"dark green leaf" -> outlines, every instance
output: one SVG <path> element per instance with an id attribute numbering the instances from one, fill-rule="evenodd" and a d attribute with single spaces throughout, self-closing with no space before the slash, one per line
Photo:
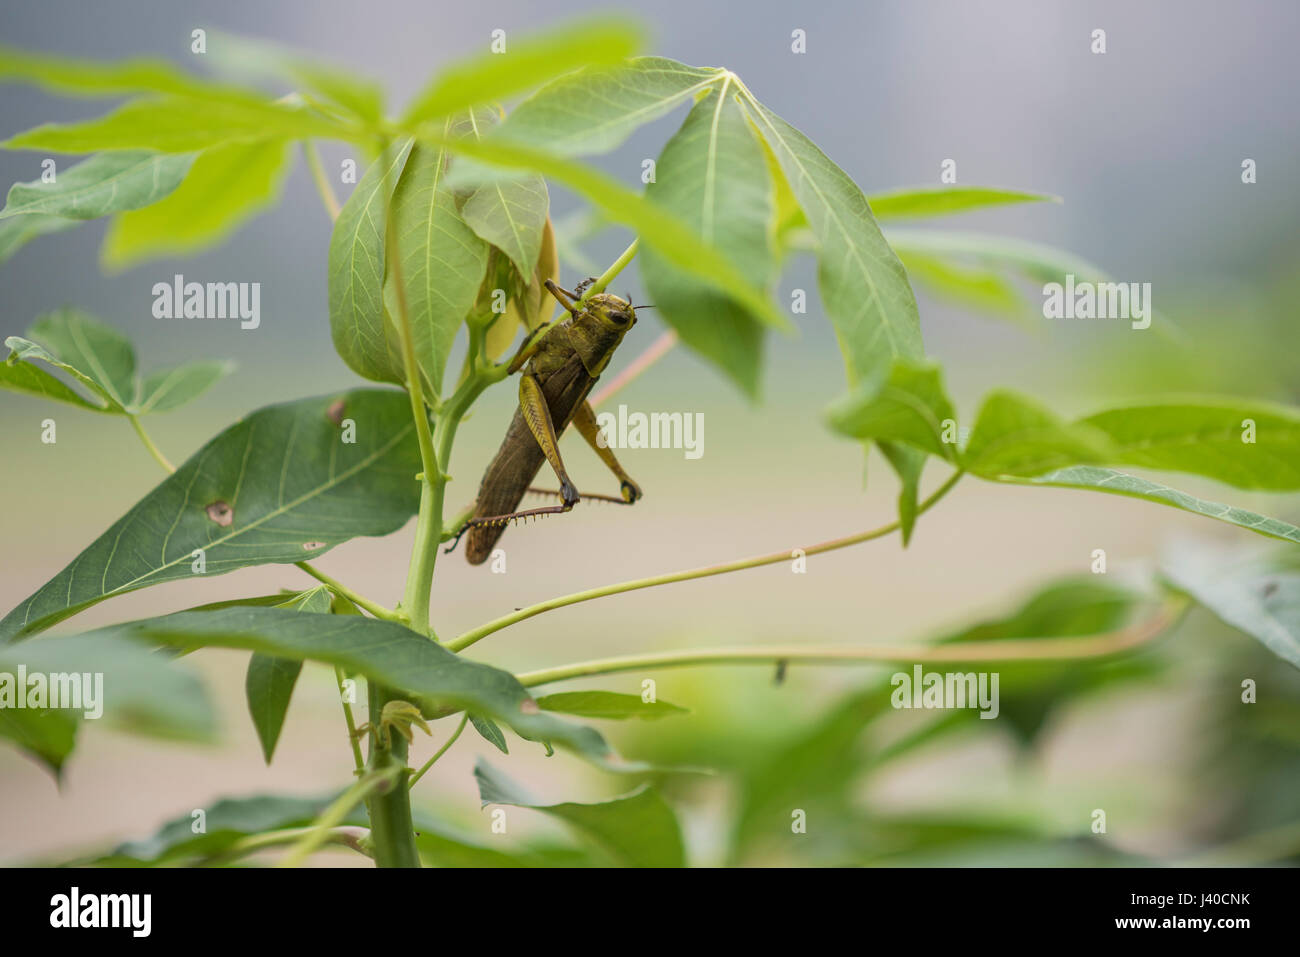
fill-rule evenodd
<path id="1" fill-rule="evenodd" d="M 508 754 L 508 747 L 504 735 L 499 726 L 487 718 L 471 713 L 469 717 L 469 721 L 479 735 L 503 753 Z"/>
<path id="2" fill-rule="evenodd" d="M 430 716 L 463 709 L 498 720 L 529 741 L 554 742 L 609 770 L 631 772 L 650 770 L 647 765 L 626 761 L 612 751 L 599 732 L 542 713 L 523 686 L 508 672 L 455 655 L 429 639 L 395 623 L 356 615 L 305 615 L 280 608 L 232 607 L 212 612 L 187 612 L 114 626 L 91 633 L 95 641 L 116 635 L 188 649 L 204 647 L 240 648 L 282 658 L 319 661 L 363 675 L 420 703 Z"/>
<path id="3" fill-rule="evenodd" d="M 214 438 L 143 499 L 54 578 L 0 621 L 0 643 L 39 631 L 109 597 L 151 585 L 195 576 L 196 550 L 202 549 L 207 576 L 255 564 L 301 562 L 355 536 L 391 534 L 417 511 L 419 459 L 407 397 L 398 391 L 359 390 L 339 395 L 297 401 L 261 409 Z M 344 442 L 349 432 L 339 428 L 347 419 L 355 423 L 355 442 Z"/>
<path id="4" fill-rule="evenodd" d="M 564 803 L 558 804 L 541 804 L 532 800 L 514 784 L 480 758 L 474 767 L 482 805 L 509 805 L 534 809 L 566 822 L 588 837 L 593 839 L 626 865 L 641 867 L 682 867 L 686 862 L 680 829 L 675 814 L 655 789 L 646 785 L 626 795 L 595 804 Z"/>

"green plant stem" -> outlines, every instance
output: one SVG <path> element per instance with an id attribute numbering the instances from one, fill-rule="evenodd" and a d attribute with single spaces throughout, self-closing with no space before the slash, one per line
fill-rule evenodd
<path id="1" fill-rule="evenodd" d="M 341 668 L 335 667 L 334 669 L 339 696 L 345 719 L 350 744 L 354 760 L 354 768 L 358 775 L 364 774 L 365 762 L 361 749 L 354 716 L 350 705 L 344 696 L 344 675 Z"/>
<path id="2" fill-rule="evenodd" d="M 625 656 L 582 662 L 516 675 L 525 688 L 575 678 L 623 672 L 698 665 L 801 663 L 809 664 L 882 663 L 924 664 L 1061 660 L 1076 660 L 1105 657 L 1128 651 L 1154 640 L 1176 623 L 1189 603 L 1185 597 L 1173 596 L 1150 618 L 1111 632 L 1078 638 L 1037 638 L 958 642 L 937 645 L 821 646 L 786 646 L 703 649 Z"/>
<path id="3" fill-rule="evenodd" d="M 307 829 L 277 867 L 298 867 L 318 847 L 329 838 L 333 831 L 359 803 L 372 793 L 386 787 L 391 788 L 398 775 L 393 768 L 385 768 L 370 773 L 355 782 L 324 810 L 311 827 Z"/>
<path id="4" fill-rule="evenodd" d="M 460 651 L 494 632 L 545 612 L 594 599 L 672 583 L 709 577 L 792 560 L 792 550 L 788 549 L 765 555 L 599 587 L 555 598 L 529 606 L 470 630 L 445 644 L 449 650 Z M 800 549 L 806 557 L 862 543 L 885 536 L 899 529 L 900 523 L 896 521 L 878 528 Z M 917 515 L 922 514 L 938 502 L 957 484 L 965 472 L 957 471 L 917 508 Z"/>
<path id="5" fill-rule="evenodd" d="M 413 788 L 420 778 L 445 754 L 461 735 L 468 721 L 468 713 L 465 713 L 454 731 L 448 739 L 419 770 L 412 775 L 408 783 L 408 788 Z"/>
<path id="6" fill-rule="evenodd" d="M 343 598 L 377 618 L 392 621 L 403 621 L 402 615 L 368 599 L 306 562 L 297 562 L 295 565 L 326 586 L 337 595 Z"/>
<path id="7" fill-rule="evenodd" d="M 128 415 L 129 420 L 140 439 L 154 459 L 169 473 L 174 473 L 176 469 L 154 443 L 137 416 L 133 415 Z"/>
<path id="8" fill-rule="evenodd" d="M 629 265 L 636 254 L 639 246 L 639 238 L 634 240 L 600 277 L 584 291 L 578 301 L 584 302 L 594 295 L 604 292 L 612 281 Z"/>
<path id="9" fill-rule="evenodd" d="M 309 140 L 303 140 L 301 144 L 302 150 L 312 177 L 326 210 L 332 221 L 336 221 L 340 212 L 340 206 L 326 175 L 315 143 Z"/>
<path id="10" fill-rule="evenodd" d="M 371 827 L 371 842 L 377 867 L 417 868 L 421 866 L 415 844 L 407 781 L 408 742 L 402 734 L 381 735 L 383 708 L 388 701 L 400 699 L 400 695 L 372 680 L 369 685 L 370 750 L 367 779 L 375 775 L 383 776 L 390 784 L 381 792 L 372 794 L 366 804 Z"/>

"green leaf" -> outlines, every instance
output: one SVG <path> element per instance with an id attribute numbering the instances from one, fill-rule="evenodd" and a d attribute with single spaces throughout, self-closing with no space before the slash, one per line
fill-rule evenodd
<path id="1" fill-rule="evenodd" d="M 997 235 L 972 232 L 891 228 L 884 233 L 891 246 L 905 259 L 913 253 L 948 256 L 962 256 L 995 266 L 1010 268 L 1038 282 L 1061 282 L 1067 274 L 1073 274 L 1078 280 L 1107 281 L 1107 273 L 1095 265 L 1073 254 L 1042 243 Z"/>
<path id="2" fill-rule="evenodd" d="M 260 99 L 259 95 L 249 91 L 223 86 L 184 73 L 167 61 L 138 59 L 108 63 L 31 52 L 9 47 L 0 47 L 0 80 L 29 82 L 54 92 L 90 97 L 115 97 L 124 94 L 147 92 L 199 97 L 228 97 L 234 99 Z"/>
<path id="3" fill-rule="evenodd" d="M 1273 653 L 1300 669 L 1300 556 L 1294 548 L 1228 551 L 1216 545 L 1183 542 L 1169 553 L 1161 565 L 1161 571 L 1170 582 L 1227 624 L 1262 642 Z"/>
<path id="4" fill-rule="evenodd" d="M 538 175 L 513 179 L 496 178 L 475 188 L 461 203 L 460 214 L 464 221 L 480 238 L 501 250 L 509 257 L 525 280 L 530 279 L 538 261 L 549 211 L 549 196 L 544 179 Z M 488 108 L 477 108 L 466 114 L 467 122 L 463 124 L 474 138 L 482 138 L 499 119 L 498 111 Z"/>
<path id="5" fill-rule="evenodd" d="M 195 818 L 191 811 L 184 813 L 166 823 L 150 837 L 122 844 L 97 863 L 111 865 L 131 862 L 155 865 L 175 862 L 188 858 L 208 858 L 227 850 L 241 838 L 268 831 L 309 825 L 338 797 L 337 793 L 313 797 L 270 795 L 220 799 L 204 809 L 206 832 L 194 833 Z"/>
<path id="6" fill-rule="evenodd" d="M 67 372 L 103 400 L 112 409 L 119 412 L 134 408 L 137 394 L 136 361 L 134 350 L 129 340 L 110 326 L 79 310 L 66 308 L 46 315 L 36 320 L 27 333 L 32 341 L 13 336 L 5 341 L 18 359 L 38 359 Z"/>
<path id="7" fill-rule="evenodd" d="M 556 692 L 536 699 L 539 706 L 546 711 L 565 713 L 587 718 L 618 720 L 637 718 L 644 720 L 655 720 L 673 715 L 689 713 L 687 709 L 662 701 L 646 702 L 638 695 L 599 691 Z"/>
<path id="8" fill-rule="evenodd" d="M 400 372 L 394 378 L 390 342 L 397 333 L 389 326 L 384 305 L 385 259 L 385 234 L 389 203 L 413 145 L 408 142 L 390 150 L 370 166 L 343 207 L 334 226 L 329 249 L 328 281 L 331 332 L 336 351 L 349 367 L 362 377 L 376 381 L 404 383 L 405 377 Z"/>
<path id="9" fill-rule="evenodd" d="M 1007 476 L 1029 477 L 1060 468 L 1080 464 L 1103 464 L 1117 461 L 1119 453 L 1104 432 L 1086 425 L 1066 423 L 1035 402 L 1006 390 L 991 392 L 983 403 L 962 460 L 964 467 L 974 474 L 988 478 Z"/>
<path id="10" fill-rule="evenodd" d="M 626 795 L 602 802 L 590 804 L 571 803 L 541 804 L 531 799 L 514 784 L 480 758 L 476 763 L 475 772 L 482 806 L 507 805 L 534 809 L 566 822 L 602 846 L 623 863 L 636 867 L 681 867 L 685 865 L 685 854 L 680 830 L 675 814 L 655 789 L 646 784 Z"/>
<path id="11" fill-rule="evenodd" d="M 850 385 L 875 370 L 889 365 L 895 358 L 919 358 L 923 352 L 917 307 L 904 268 L 877 227 L 865 196 L 852 179 L 802 133 L 761 104 L 751 99 L 757 124 L 776 157 L 810 225 L 817 247 L 819 284 L 824 305 L 836 329 Z"/>
<path id="12" fill-rule="evenodd" d="M 13 708 L 0 709 L 0 738 L 7 738 L 48 768 L 58 780 L 61 776 L 62 768 L 74 750 L 79 721 L 65 711 L 18 710 Z"/>
<path id="13" fill-rule="evenodd" d="M 284 79 L 298 86 L 301 92 L 321 95 L 333 107 L 342 109 L 367 125 L 377 125 L 383 114 L 383 94 L 377 83 L 345 70 L 303 57 L 292 50 L 271 42 L 209 30 L 209 57 L 218 67 L 234 73 L 260 78 Z"/>
<path id="14" fill-rule="evenodd" d="M 671 263 L 699 277 L 732 296 L 768 324 L 778 328 L 789 328 L 790 322 L 775 309 L 765 293 L 753 287 L 736 266 L 716 249 L 700 240 L 690 227 L 605 174 L 551 153 L 523 146 L 492 136 L 479 141 L 468 138 L 438 136 L 426 127 L 421 134 L 422 141 L 445 146 L 453 152 L 494 166 L 528 169 L 565 184 L 584 196 L 613 221 L 624 223 L 637 231 L 644 246 L 652 247 Z"/>
<path id="15" fill-rule="evenodd" d="M 477 300 L 487 267 L 488 247 L 465 222 L 457 207 L 455 194 L 446 181 L 447 155 L 443 150 L 418 144 L 413 147 L 392 197 L 391 211 L 418 363 L 424 379 L 425 395 L 432 400 L 441 394 L 446 363 L 459 329 Z M 389 263 L 384 292 L 387 315 L 382 323 L 386 360 L 384 381 L 405 383 L 405 373 L 397 322 L 400 315 L 395 274 Z"/>
<path id="16" fill-rule="evenodd" d="M 233 364 L 227 361 L 200 360 L 153 372 L 143 381 L 137 410 L 138 414 L 155 413 L 169 411 L 188 403 L 206 391 L 214 384 L 234 369 Z"/>
<path id="17" fill-rule="evenodd" d="M 19 249 L 32 239 L 40 236 L 68 230 L 80 225 L 80 221 L 55 216 L 32 214 L 0 221 L 0 264 L 4 263 Z"/>
<path id="18" fill-rule="evenodd" d="M 627 761 L 615 754 L 597 731 L 544 714 L 516 678 L 508 672 L 455 655 L 426 637 L 396 623 L 355 615 L 309 616 L 277 607 L 232 607 L 212 612 L 186 612 L 113 626 L 91 633 L 96 641 L 115 636 L 187 649 L 206 647 L 240 648 L 282 658 L 321 661 L 360 674 L 402 694 L 405 699 L 419 702 L 429 716 L 468 710 L 502 722 L 528 741 L 553 742 L 608 770 L 626 772 L 650 771 L 646 764 Z"/>
<path id="19" fill-rule="evenodd" d="M 661 117 L 722 79 L 726 71 L 710 68 L 695 68 L 663 57 L 636 57 L 616 66 L 588 67 L 550 82 L 516 107 L 496 134 L 500 138 L 566 155 L 588 155 L 613 150 L 640 126 Z"/>
<path id="20" fill-rule="evenodd" d="M 696 104 L 677 133 L 666 143 L 656 166 L 656 180 L 647 187 L 646 196 L 694 230 L 703 242 L 711 245 L 733 262 L 751 286 L 770 291 L 778 269 L 769 229 L 772 210 L 772 187 L 762 146 L 728 81 L 710 92 Z M 647 293 L 666 323 L 676 329 L 685 344 L 726 372 L 751 398 L 758 392 L 763 336 L 762 319 L 733 298 L 670 263 L 654 248 L 643 253 L 641 267 Z"/>
<path id="21" fill-rule="evenodd" d="M 899 523 L 903 546 L 907 547 L 910 543 L 919 509 L 919 496 L 920 482 L 928 456 L 921 450 L 899 443 L 888 441 L 878 441 L 878 447 L 900 480 L 900 491 L 898 501 Z"/>
<path id="22" fill-rule="evenodd" d="M 1079 420 L 1079 424 L 1103 432 L 1121 453 L 1114 463 L 1145 468 L 1180 471 L 1204 476 L 1239 488 L 1278 491 L 1300 490 L 1300 409 L 1248 400 L 1210 398 L 1168 401 L 1107 410 Z"/>
<path id="23" fill-rule="evenodd" d="M 469 717 L 469 721 L 479 735 L 503 753 L 508 754 L 508 747 L 504 734 L 496 723 L 487 718 L 471 713 Z"/>
<path id="24" fill-rule="evenodd" d="M 183 182 L 171 195 L 152 206 L 117 216 L 105 237 L 101 257 L 106 266 L 117 269 L 163 255 L 191 254 L 220 242 L 260 211 L 276 202 L 292 162 L 291 144 L 279 140 L 262 140 L 215 146 L 200 153 Z"/>
<path id="25" fill-rule="evenodd" d="M 186 153 L 239 142 L 270 139 L 347 138 L 353 131 L 324 116 L 296 105 L 248 100 L 242 102 L 183 97 L 165 97 L 131 101 L 102 117 L 77 123 L 42 125 L 14 136 L 0 145 L 9 150 L 25 149 L 61 153 L 88 153 L 113 150 L 154 150 L 169 153 Z"/>
<path id="26" fill-rule="evenodd" d="M 1159 483 L 1106 468 L 1080 466 L 1060 470 L 1029 479 L 1003 479 L 1018 484 L 1088 490 L 1127 496 L 1177 508 L 1250 530 L 1264 536 L 1300 544 L 1300 528 L 1287 522 L 1235 507 L 1198 498 Z"/>
<path id="27" fill-rule="evenodd" d="M 96 411 L 135 415 L 172 410 L 196 398 L 234 367 L 228 362 L 202 360 L 153 373 L 141 383 L 136 373 L 134 348 L 116 329 L 83 312 L 68 308 L 38 318 L 27 334 L 32 338 L 10 337 L 5 342 L 13 351 L 0 370 L 0 387 L 67 402 Z M 66 372 L 84 386 L 99 403 L 88 401 L 53 376 L 33 364 L 37 360 Z"/>
<path id="28" fill-rule="evenodd" d="M 430 86 L 416 97 L 403 118 L 403 123 L 410 125 L 450 115 L 472 107 L 492 102 L 531 88 L 552 79 L 559 73 L 585 66 L 617 63 L 629 56 L 641 45 L 641 33 L 626 21 L 606 18 L 575 21 L 552 31 L 515 41 L 507 37 L 504 52 L 488 51 L 441 70 Z"/>
<path id="29" fill-rule="evenodd" d="M 104 405 L 91 402 L 49 373 L 29 362 L 19 361 L 20 352 L 14 351 L 4 363 L 0 363 L 0 388 L 71 404 L 87 410 L 101 412 L 112 411 Z M 23 341 L 11 336 L 5 343 L 12 349 Z"/>
<path id="30" fill-rule="evenodd" d="M 917 187 L 868 196 L 868 201 L 877 220 L 941 216 L 991 207 L 1032 202 L 1044 202 L 1061 203 L 1061 198 L 1049 195 L 986 187 L 941 186 L 937 187 Z"/>
<path id="31" fill-rule="evenodd" d="M 390 534 L 417 512 L 419 459 L 407 397 L 398 391 L 360 390 L 270 406 L 257 411 L 212 439 L 96 540 L 66 568 L 0 621 L 0 643 L 42 630 L 102 600 L 162 582 L 223 573 L 251 565 L 296 562 L 316 556 L 355 536 Z M 349 419 L 355 424 L 354 442 L 348 443 L 339 425 Z M 203 550 L 204 572 L 195 571 L 197 550 Z"/>
<path id="32" fill-rule="evenodd" d="M 423 861 L 428 865 L 445 868 L 511 868 L 578 867 L 591 863 L 586 853 L 575 848 L 551 844 L 503 850 L 498 847 L 500 840 L 495 837 L 486 842 L 473 839 L 436 820 L 416 812 L 414 821 L 416 832 L 415 840 Z"/>
<path id="33" fill-rule="evenodd" d="M 285 659 L 254 653 L 250 658 L 246 677 L 245 688 L 250 714 L 268 765 L 270 764 L 280 735 L 294 689 L 302 668 L 302 660 Z M 324 586 L 318 586 L 275 606 L 308 613 L 330 614 L 332 594 Z"/>
<path id="34" fill-rule="evenodd" d="M 911 250 L 896 249 L 914 285 L 920 284 L 935 298 L 972 310 L 1024 322 L 1032 316 L 1033 312 L 1028 302 L 1012 282 L 994 269 L 981 265 L 966 265 L 943 256 Z"/>
<path id="35" fill-rule="evenodd" d="M 956 422 L 956 414 L 944 388 L 941 366 L 937 363 L 899 359 L 886 368 L 877 369 L 851 393 L 832 404 L 827 412 L 828 422 L 832 429 L 852 438 L 901 442 L 950 461 L 956 458 L 955 444 L 944 441 L 945 421 Z"/>
<path id="36" fill-rule="evenodd" d="M 16 216 L 51 215 L 77 220 L 86 220 L 150 205 L 165 197 L 181 183 L 195 158 L 186 154 L 162 154 L 125 151 L 99 154 L 56 174 L 55 182 L 47 183 L 38 180 L 16 184 L 10 188 L 4 209 L 0 211 L 0 219 Z"/>
<path id="37" fill-rule="evenodd" d="M 129 732 L 179 740 L 212 741 L 216 717 L 203 686 L 188 669 L 171 659 L 123 639 L 94 639 L 84 636 L 47 638 L 0 648 L 0 733 L 31 749 L 57 772 L 71 751 L 76 724 L 84 720 L 100 721 Z M 30 689 L 33 675 L 91 676 L 93 702 L 81 697 L 80 681 L 72 702 L 78 706 L 50 711 L 20 709 L 6 696 L 17 692 L 18 669 L 24 668 Z"/>

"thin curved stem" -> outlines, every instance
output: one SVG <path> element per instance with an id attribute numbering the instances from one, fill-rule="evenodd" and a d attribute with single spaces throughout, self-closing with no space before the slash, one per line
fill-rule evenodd
<path id="1" fill-rule="evenodd" d="M 408 783 L 408 789 L 413 788 L 419 779 L 445 754 L 461 735 L 468 721 L 468 713 L 465 713 L 455 730 L 449 738 L 419 770 L 413 774 Z"/>
<path id="2" fill-rule="evenodd" d="M 326 586 L 338 595 L 377 618 L 401 622 L 405 619 L 397 612 L 368 599 L 306 562 L 296 562 L 296 566 Z"/>
<path id="3" fill-rule="evenodd" d="M 470 630 L 445 644 L 448 649 L 457 652 L 495 632 L 544 612 L 606 596 L 684 581 L 705 578 L 792 560 L 792 550 L 786 550 L 725 563 L 603 586 L 555 598 L 529 606 Z M 900 521 L 895 521 L 878 528 L 799 549 L 806 557 L 851 546 L 882 537 L 900 529 Z M 917 508 L 918 516 L 940 501 L 957 483 L 965 473 L 959 470 Z"/>
<path id="4" fill-rule="evenodd" d="M 127 416 L 140 439 L 154 459 L 169 473 L 174 473 L 176 469 L 155 444 L 136 415 Z"/>
<path id="5" fill-rule="evenodd" d="M 302 150 L 312 177 L 326 210 L 332 221 L 336 221 L 340 213 L 341 208 L 326 175 L 315 143 L 309 140 L 303 140 L 301 144 Z"/>
<path id="6" fill-rule="evenodd" d="M 1078 660 L 1110 656 L 1128 651 L 1154 640 L 1175 624 L 1189 603 L 1185 597 L 1173 596 L 1150 618 L 1112 632 L 1077 638 L 1036 638 L 957 642 L 936 645 L 822 646 L 786 646 L 704 649 L 625 656 L 582 662 L 516 675 L 525 688 L 575 678 L 623 672 L 700 665 L 800 663 L 811 664 L 897 663 L 920 664 L 1063 660 Z"/>
<path id="7" fill-rule="evenodd" d="M 206 865 L 226 863 L 269 848 L 295 843 L 316 829 L 312 826 L 271 831 L 250 835 L 237 841 L 225 850 L 211 857 L 203 859 L 200 863 Z M 371 856 L 362 843 L 365 834 L 362 828 L 338 827 L 326 833 L 320 843 L 345 846 L 367 857 Z"/>
<path id="8" fill-rule="evenodd" d="M 285 857 L 278 863 L 277 867 L 297 867 L 315 850 L 330 837 L 350 812 L 372 793 L 392 784 L 400 775 L 398 766 L 390 766 L 372 772 L 358 780 L 346 790 L 319 815 L 311 827 L 307 828 Z"/>
<path id="9" fill-rule="evenodd" d="M 365 761 L 362 753 L 354 716 L 350 705 L 343 693 L 344 674 L 341 668 L 335 667 L 334 669 L 339 696 L 344 715 L 356 773 L 360 775 L 364 773 Z"/>
<path id="10" fill-rule="evenodd" d="M 578 301 L 585 302 L 593 296 L 605 291 L 609 285 L 630 263 L 637 253 L 639 245 L 639 238 L 634 240 L 600 277 L 582 293 Z"/>

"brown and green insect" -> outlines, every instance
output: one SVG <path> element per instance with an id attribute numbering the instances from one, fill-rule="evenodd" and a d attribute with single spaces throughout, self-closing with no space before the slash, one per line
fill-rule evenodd
<path id="1" fill-rule="evenodd" d="M 536 330 L 522 345 L 508 367 L 509 374 L 521 371 L 518 407 L 499 450 L 485 473 L 471 517 L 457 533 L 456 541 L 467 532 L 466 558 L 472 565 L 485 562 L 508 523 L 519 519 L 568 512 L 582 497 L 568 476 L 558 449 L 558 440 L 571 422 L 620 482 L 621 497 L 587 494 L 588 498 L 632 504 L 642 496 L 642 491 L 623 469 L 610 448 L 601 445 L 596 417 L 587 397 L 628 330 L 636 323 L 635 308 L 629 300 L 601 292 L 583 300 L 580 294 L 595 280 L 587 280 L 571 293 L 548 279 L 545 286 L 569 314 Z M 559 505 L 519 510 L 519 505 L 544 463 L 550 464 L 560 482 Z"/>

